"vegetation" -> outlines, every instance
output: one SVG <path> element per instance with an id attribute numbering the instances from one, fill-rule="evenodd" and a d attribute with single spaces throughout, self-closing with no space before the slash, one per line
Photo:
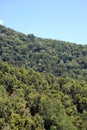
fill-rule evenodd
<path id="1" fill-rule="evenodd" d="M 87 45 L 79 45 L 72 43 L 72 44 L 67 42 L 54 40 L 48 39 L 43 39 L 35 37 L 33 34 L 24 35 L 24 34 L 17 32 L 0 25 L 0 57 L 3 61 L 7 61 L 7 62 L 12 64 L 18 67 L 23 67 L 28 68 L 26 69 L 32 68 L 36 71 L 47 73 L 51 73 L 56 76 L 69 77 L 70 77 L 81 80 L 83 79 L 87 80 Z"/>
<path id="2" fill-rule="evenodd" d="M 87 128 L 87 82 L 79 82 L 75 80 L 68 78 L 57 78 L 50 74 L 45 75 L 38 72 L 33 71 L 32 69 L 28 70 L 21 68 L 14 68 L 14 67 L 0 61 L 0 107 L 0 129 L 5 130 L 3 129 L 8 129 L 17 130 L 15 129 L 22 130 L 28 130 L 26 129 L 33 130 L 63 130 L 68 130 L 66 129 L 73 130 L 78 130 L 78 129 L 82 130 L 86 130 Z"/>
<path id="3" fill-rule="evenodd" d="M 78 45 L 65 42 L 48 39 L 43 39 L 35 37 L 33 34 L 24 35 L 24 34 L 17 32 L 13 30 L 0 25 L 0 129 L 3 130 L 87 130 L 87 72 L 87 65 L 86 61 L 87 55 L 87 46 Z"/>

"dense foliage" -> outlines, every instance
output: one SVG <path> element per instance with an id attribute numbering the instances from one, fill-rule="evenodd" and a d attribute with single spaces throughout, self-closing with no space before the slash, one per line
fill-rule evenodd
<path id="1" fill-rule="evenodd" d="M 87 46 L 72 44 L 67 42 L 59 41 L 48 39 L 43 39 L 35 37 L 33 34 L 24 35 L 24 34 L 17 32 L 13 30 L 0 25 L 0 129 L 3 130 L 87 130 L 87 80 L 86 82 L 87 76 Z"/>
<path id="2" fill-rule="evenodd" d="M 87 45 L 78 45 L 73 43 L 73 44 L 67 42 L 54 40 L 48 39 L 43 39 L 35 37 L 33 34 L 24 35 L 24 34 L 17 32 L 0 25 L 0 58 L 4 61 L 6 61 L 10 63 L 19 67 L 32 68 L 37 71 L 41 72 L 45 72 L 45 73 L 49 72 L 55 75 L 56 76 L 61 76 L 66 77 L 66 76 L 75 78 L 76 79 L 87 79 Z"/>
<path id="3" fill-rule="evenodd" d="M 57 78 L 50 74 L 45 75 L 38 72 L 33 71 L 32 69 L 28 70 L 21 68 L 14 68 L 14 67 L 0 61 L 0 129 L 2 130 L 6 129 L 7 130 L 55 130 L 86 130 L 87 128 L 87 82 L 79 82 L 75 80 L 68 78 Z"/>

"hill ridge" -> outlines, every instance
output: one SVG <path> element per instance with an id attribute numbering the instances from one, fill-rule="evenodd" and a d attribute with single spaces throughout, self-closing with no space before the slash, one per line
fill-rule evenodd
<path id="1" fill-rule="evenodd" d="M 78 45 L 74 43 L 64 42 L 66 41 L 60 41 L 49 39 L 44 39 L 36 37 L 32 34 L 25 35 L 25 34 L 18 32 L 16 32 L 12 30 L 0 25 L 0 59 L 2 59 L 2 60 L 19 67 L 32 68 L 36 71 L 42 72 L 46 73 L 46 72 L 54 74 L 56 76 L 60 76 L 67 77 L 65 76 L 72 77 L 78 79 L 87 79 L 87 46 L 85 45 Z"/>

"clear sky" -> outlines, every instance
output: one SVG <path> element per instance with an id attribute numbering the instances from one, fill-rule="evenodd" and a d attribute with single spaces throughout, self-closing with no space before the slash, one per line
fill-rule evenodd
<path id="1" fill-rule="evenodd" d="M 38 36 L 44 38 L 49 38 L 61 40 L 78 43 L 83 44 L 87 44 L 87 0 L 0 0 L 0 24 L 4 24 L 6 26 L 18 31 L 22 32 L 26 34 L 32 33 L 36 36 Z"/>

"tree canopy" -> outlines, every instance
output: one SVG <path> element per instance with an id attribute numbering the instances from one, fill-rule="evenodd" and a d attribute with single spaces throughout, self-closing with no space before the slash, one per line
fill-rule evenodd
<path id="1" fill-rule="evenodd" d="M 15 65 L 17 67 L 23 67 L 28 68 L 26 69 L 33 68 L 35 71 L 47 73 L 51 73 L 56 76 L 69 77 L 70 77 L 81 80 L 83 79 L 87 80 L 87 45 L 78 45 L 74 43 L 71 43 L 63 41 L 58 40 L 46 39 L 39 38 L 31 34 L 26 35 L 22 33 L 14 31 L 14 30 L 7 28 L 1 25 L 0 26 L 0 58 L 4 61 L 6 61 L 11 64 Z"/>
<path id="2" fill-rule="evenodd" d="M 87 46 L 79 45 L 62 41 L 59 41 L 50 39 L 46 39 L 38 38 L 31 34 L 26 35 L 0 25 L 0 129 L 3 130 L 87 130 L 87 75 L 86 70 L 87 72 L 87 66 L 86 62 L 87 56 Z"/>

